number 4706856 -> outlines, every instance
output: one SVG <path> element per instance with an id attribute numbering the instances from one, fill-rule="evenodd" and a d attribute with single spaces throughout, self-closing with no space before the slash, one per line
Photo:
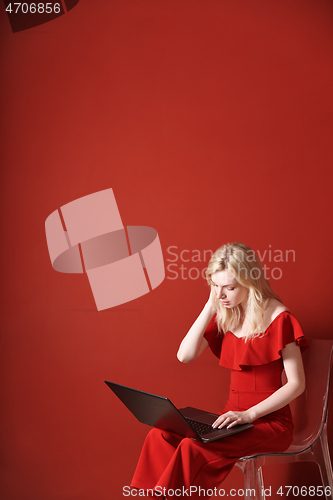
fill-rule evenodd
<path id="1" fill-rule="evenodd" d="M 6 11 L 10 13 L 17 13 L 20 11 L 23 13 L 60 13 L 61 10 L 60 3 L 54 3 L 56 4 L 50 3 L 30 3 L 32 4 L 24 3 L 9 3 L 7 7 L 6 6 Z"/>
<path id="2" fill-rule="evenodd" d="M 331 496 L 331 488 L 328 486 L 325 487 L 321 486 L 300 486 L 302 487 L 296 486 L 281 486 L 277 492 L 278 495 L 283 496 L 301 497 L 308 496 L 312 497 Z"/>

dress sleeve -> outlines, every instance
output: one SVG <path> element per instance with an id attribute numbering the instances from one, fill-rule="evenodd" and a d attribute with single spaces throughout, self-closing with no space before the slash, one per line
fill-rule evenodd
<path id="1" fill-rule="evenodd" d="M 300 324 L 295 317 L 290 314 L 291 313 L 287 313 L 281 317 L 281 323 L 280 321 L 281 329 L 281 334 L 276 337 L 277 343 L 276 349 L 280 355 L 282 349 L 286 347 L 289 343 L 296 342 L 303 352 L 309 345 L 309 344 L 305 337 Z"/>
<path id="2" fill-rule="evenodd" d="M 220 358 L 222 343 L 222 335 L 218 332 L 218 328 L 216 322 L 216 315 L 214 315 L 214 316 L 208 325 L 204 334 L 204 336 L 208 343 L 211 350 L 216 357 Z"/>

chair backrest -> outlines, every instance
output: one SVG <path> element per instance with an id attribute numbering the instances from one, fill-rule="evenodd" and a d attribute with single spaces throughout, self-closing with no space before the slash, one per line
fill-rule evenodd
<path id="1" fill-rule="evenodd" d="M 299 446 L 306 447 L 310 445 L 320 436 L 327 417 L 328 405 L 328 400 L 333 350 L 333 341 L 329 340 L 312 339 L 308 339 L 310 346 L 303 354 L 303 360 L 306 378 L 306 389 L 303 394 L 294 400 L 290 405 L 294 422 L 294 438 L 292 446 Z"/>

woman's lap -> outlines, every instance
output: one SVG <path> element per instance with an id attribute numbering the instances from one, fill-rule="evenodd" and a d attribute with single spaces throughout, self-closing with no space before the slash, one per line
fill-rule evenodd
<path id="1" fill-rule="evenodd" d="M 288 448 L 292 439 L 291 431 L 279 422 L 270 419 L 263 418 L 255 421 L 252 429 L 209 443 L 205 443 L 176 435 L 172 433 L 153 428 L 148 434 L 144 444 L 137 468 L 132 481 L 132 486 L 141 489 L 149 489 L 157 487 L 169 489 L 188 488 L 196 484 L 202 488 L 211 488 L 219 485 L 231 470 L 237 459 L 243 456 L 268 452 L 281 452 Z"/>

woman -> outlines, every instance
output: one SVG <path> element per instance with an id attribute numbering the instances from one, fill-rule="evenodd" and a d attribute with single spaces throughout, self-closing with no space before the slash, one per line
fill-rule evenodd
<path id="1" fill-rule="evenodd" d="M 305 390 L 305 379 L 300 350 L 308 345 L 298 321 L 293 317 L 274 292 L 264 274 L 260 261 L 250 247 L 241 243 L 232 243 L 219 248 L 212 256 L 206 272 L 207 281 L 211 288 L 210 296 L 201 313 L 181 343 L 177 356 L 181 362 L 187 363 L 196 359 L 209 347 L 220 360 L 221 365 L 231 369 L 231 381 L 229 398 L 223 412 L 214 422 L 213 428 L 232 427 L 237 424 L 252 423 L 253 429 L 207 444 L 153 428 L 146 439 L 132 482 L 132 487 L 155 492 L 155 496 L 172 496 L 181 494 L 185 497 L 191 493 L 191 498 L 201 498 L 204 491 L 218 487 L 240 457 L 258 453 L 281 452 L 287 449 L 292 441 L 293 424 L 288 404 Z M 282 387 L 281 374 L 284 368 L 287 381 Z"/>

